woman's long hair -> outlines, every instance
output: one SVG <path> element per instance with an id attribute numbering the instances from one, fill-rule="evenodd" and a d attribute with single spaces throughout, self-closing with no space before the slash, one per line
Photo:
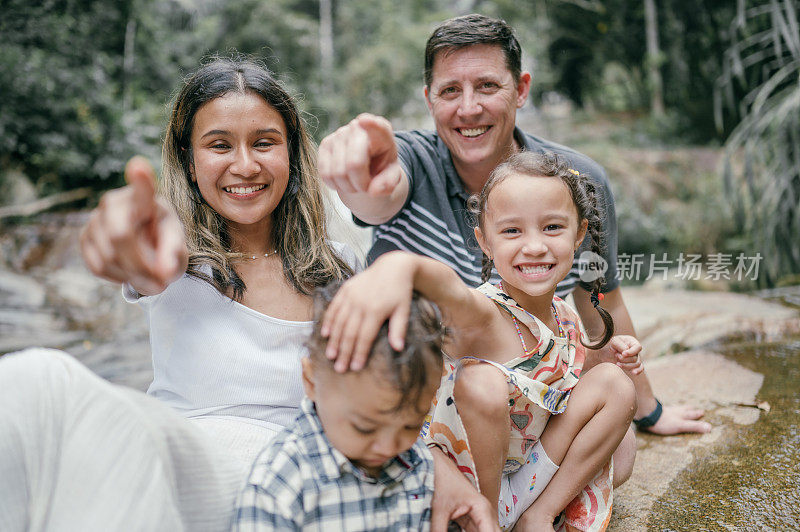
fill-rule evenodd
<path id="1" fill-rule="evenodd" d="M 163 144 L 162 193 L 175 207 L 184 226 L 190 255 L 187 273 L 207 281 L 224 294 L 232 293 L 234 299 L 240 300 L 246 288 L 233 265 L 242 255 L 231 250 L 231 241 L 227 221 L 205 202 L 196 183 L 191 178 L 193 167 L 191 136 L 196 113 L 207 102 L 230 93 L 256 94 L 281 115 L 286 126 L 290 166 L 287 188 L 272 214 L 272 240 L 282 262 L 284 275 L 299 293 L 311 294 L 314 288 L 352 275 L 352 270 L 331 247 L 327 239 L 321 186 L 316 172 L 315 149 L 293 99 L 277 81 L 267 68 L 251 60 L 235 57 L 231 58 L 214 58 L 187 77 L 181 89 L 175 98 Z M 211 275 L 206 274 L 210 266 Z"/>

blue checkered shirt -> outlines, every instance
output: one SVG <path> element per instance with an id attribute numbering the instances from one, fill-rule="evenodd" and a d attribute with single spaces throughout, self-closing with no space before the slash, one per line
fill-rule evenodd
<path id="1" fill-rule="evenodd" d="M 383 467 L 377 478 L 372 478 L 356 467 L 340 452 L 332 446 L 323 431 L 313 403 L 306 397 L 301 406 L 301 413 L 293 425 L 282 431 L 258 457 L 237 503 L 235 531 L 295 530 L 327 531 L 390 531 L 429 530 L 433 489 L 433 459 L 427 447 L 419 440 L 407 451 L 396 457 Z"/>

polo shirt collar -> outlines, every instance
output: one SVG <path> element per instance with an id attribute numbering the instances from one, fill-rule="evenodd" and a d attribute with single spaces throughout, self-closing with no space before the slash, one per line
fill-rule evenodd
<path id="1" fill-rule="evenodd" d="M 513 133 L 514 138 L 518 145 L 525 151 L 531 151 L 535 149 L 535 148 L 531 142 L 529 142 L 529 138 L 517 127 L 515 126 Z"/>
<path id="2" fill-rule="evenodd" d="M 297 421 L 303 434 L 307 453 L 319 456 L 322 469 L 318 474 L 330 481 L 340 478 L 345 474 L 352 474 L 365 481 L 373 483 L 392 484 L 401 482 L 406 474 L 421 463 L 422 458 L 415 448 L 418 442 L 410 449 L 395 457 L 384 466 L 377 478 L 368 475 L 350 462 L 348 458 L 331 444 L 323 430 L 313 402 L 307 396 L 301 403 L 301 413 Z"/>
<path id="3" fill-rule="evenodd" d="M 461 196 L 466 199 L 468 195 L 463 183 L 454 166 L 450 152 L 448 148 L 440 136 L 437 134 L 436 148 L 444 170 L 447 191 L 449 196 Z"/>

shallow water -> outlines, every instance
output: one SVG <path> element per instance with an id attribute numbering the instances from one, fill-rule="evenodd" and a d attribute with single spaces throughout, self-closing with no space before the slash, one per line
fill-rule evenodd
<path id="1" fill-rule="evenodd" d="M 648 521 L 648 530 L 672 531 L 761 530 L 800 531 L 800 337 L 794 337 L 775 344 L 746 342 L 728 343 L 714 349 L 747 368 L 763 374 L 765 379 L 756 401 L 767 401 L 771 407 L 769 414 L 762 412 L 758 421 L 751 425 L 731 429 L 731 438 L 714 448 L 715 452 L 699 458 L 671 484 L 667 494 L 656 501 Z"/>

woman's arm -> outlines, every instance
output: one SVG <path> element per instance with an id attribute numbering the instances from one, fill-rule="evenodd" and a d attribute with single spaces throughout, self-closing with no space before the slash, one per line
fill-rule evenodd
<path id="1" fill-rule="evenodd" d="M 478 329 L 484 331 L 496 313 L 490 300 L 464 284 L 451 268 L 433 259 L 402 251 L 395 251 L 383 255 L 370 267 L 344 284 L 331 303 L 323 319 L 321 333 L 329 338 L 326 354 L 328 358 L 337 360 L 335 367 L 340 372 L 350 368 L 356 370 L 364 367 L 371 346 L 382 324 L 389 319 L 389 342 L 397 351 L 403 348 L 412 294 L 415 290 L 435 303 L 441 310 L 445 326 L 459 330 L 459 334 L 449 340 L 445 350 L 455 355 L 470 351 L 470 342 L 479 335 L 469 334 Z"/>
<path id="2" fill-rule="evenodd" d="M 82 232 L 80 240 L 82 256 L 90 271 L 101 278 L 120 283 L 128 282 L 139 294 L 154 295 L 160 293 L 172 282 L 185 272 L 188 262 L 188 253 L 181 224 L 172 207 L 155 195 L 155 172 L 143 157 L 133 157 L 126 167 L 125 175 L 128 186 L 107 192 L 92 213 L 88 222 Z"/>

